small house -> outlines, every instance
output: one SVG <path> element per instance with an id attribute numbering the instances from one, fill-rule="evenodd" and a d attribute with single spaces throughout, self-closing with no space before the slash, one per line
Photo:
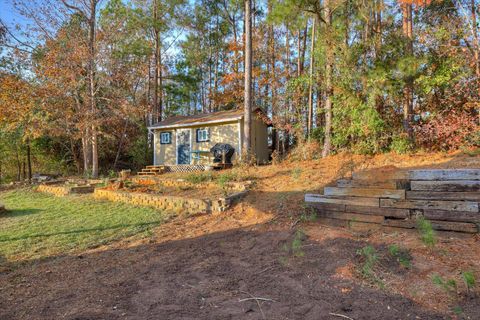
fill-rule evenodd
<path id="1" fill-rule="evenodd" d="M 154 137 L 154 165 L 172 166 L 177 165 L 211 165 L 212 159 L 211 148 L 218 143 L 231 145 L 235 150 L 232 160 L 238 159 L 242 154 L 244 115 L 243 110 L 229 110 L 203 114 L 199 114 L 188 116 L 174 116 L 148 127 Z M 259 107 L 252 114 L 251 139 L 251 147 L 258 163 L 266 163 L 269 159 L 268 136 L 267 128 L 270 124 L 268 117 Z"/>

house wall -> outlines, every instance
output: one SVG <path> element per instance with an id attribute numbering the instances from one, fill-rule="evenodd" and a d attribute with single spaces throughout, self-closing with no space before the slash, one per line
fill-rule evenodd
<path id="1" fill-rule="evenodd" d="M 268 136 L 268 128 L 266 124 L 257 116 L 253 115 L 252 120 L 252 135 L 251 133 L 252 140 L 252 144 L 251 146 L 258 164 L 264 164 L 268 163 L 269 159 Z M 244 123 L 243 118 L 237 125 L 239 124 L 240 136 L 241 136 L 240 141 L 244 141 L 244 134 L 243 129 Z M 239 154 L 243 153 L 240 144 L 240 150 Z M 237 148 L 236 151 L 237 154 Z"/>
<path id="2" fill-rule="evenodd" d="M 187 128 L 179 128 L 179 130 L 187 129 L 191 129 L 191 151 L 197 150 L 208 151 L 217 143 L 227 143 L 233 146 L 235 149 L 234 160 L 237 155 L 238 157 L 240 143 L 239 134 L 239 121 L 235 121 L 229 123 L 198 126 Z M 176 139 L 176 129 L 167 129 L 163 130 L 155 130 L 154 137 L 154 165 L 175 165 L 176 163 L 177 152 Z M 207 127 L 210 129 L 210 140 L 206 142 L 197 142 L 196 133 L 196 129 Z M 160 144 L 160 132 L 172 132 L 172 144 Z M 192 164 L 210 164 L 214 157 L 210 157 L 210 163 L 207 156 L 202 156 L 200 161 L 194 160 L 192 157 Z"/>
<path id="3" fill-rule="evenodd" d="M 218 143 L 224 143 L 232 145 L 235 149 L 234 155 L 232 159 L 233 161 L 237 156 L 238 158 L 240 141 L 239 136 L 239 121 L 231 122 L 230 123 L 209 125 L 194 127 L 192 129 L 192 150 L 210 151 L 213 146 Z M 210 140 L 207 142 L 197 142 L 196 135 L 196 129 L 201 128 L 207 128 L 207 126 L 210 130 Z M 201 160 L 197 164 L 209 164 L 208 157 L 203 156 Z M 213 161 L 213 155 L 210 160 Z"/>
<path id="4" fill-rule="evenodd" d="M 269 159 L 268 138 L 268 133 L 267 126 L 261 119 L 257 117 L 252 117 L 252 149 L 254 150 L 256 159 L 258 164 L 264 164 L 268 163 Z"/>
<path id="5" fill-rule="evenodd" d="M 176 131 L 172 129 L 168 130 L 154 130 L 154 165 L 176 165 Z M 160 144 L 160 132 L 172 132 L 172 144 Z"/>

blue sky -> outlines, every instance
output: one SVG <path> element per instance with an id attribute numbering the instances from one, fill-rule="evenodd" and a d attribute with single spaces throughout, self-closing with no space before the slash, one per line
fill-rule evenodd
<path id="1" fill-rule="evenodd" d="M 25 23 L 25 21 L 23 17 L 14 11 L 13 7 L 12 2 L 11 0 L 0 0 L 0 17 L 7 25 L 11 27 L 12 25 Z"/>

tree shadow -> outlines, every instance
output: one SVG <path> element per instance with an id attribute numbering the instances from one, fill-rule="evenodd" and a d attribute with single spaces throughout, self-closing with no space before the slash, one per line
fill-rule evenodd
<path id="1" fill-rule="evenodd" d="M 23 240 L 39 238 L 55 236 L 62 235 L 67 235 L 93 232 L 113 230 L 118 229 L 122 229 L 134 227 L 143 227 L 162 224 L 160 223 L 164 222 L 160 220 L 158 221 L 146 222 L 130 224 L 119 224 L 110 226 L 90 228 L 70 230 L 68 231 L 64 231 L 49 233 L 44 233 L 29 235 L 18 237 L 4 238 L 0 238 L 0 243 L 5 242 Z"/>
<path id="2" fill-rule="evenodd" d="M 40 213 L 45 210 L 41 209 L 33 208 L 29 208 L 27 209 L 15 209 L 11 210 L 7 209 L 7 211 L 3 213 L 0 214 L 0 218 L 5 217 L 10 217 L 8 218 L 15 217 L 19 217 L 26 216 Z"/>

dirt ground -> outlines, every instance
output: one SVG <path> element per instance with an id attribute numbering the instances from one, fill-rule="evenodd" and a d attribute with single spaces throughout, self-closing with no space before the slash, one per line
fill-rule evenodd
<path id="1" fill-rule="evenodd" d="M 457 153 L 407 156 L 385 155 L 373 157 L 352 156 L 344 154 L 324 159 L 253 168 L 244 173 L 255 177 L 256 185 L 243 202 L 226 213 L 178 218 L 157 228 L 151 237 L 144 239 L 127 239 L 85 252 L 39 260 L 10 264 L 8 269 L 0 273 L 0 319 L 356 319 L 480 319 L 480 294 L 478 286 L 468 291 L 462 282 L 461 273 L 469 270 L 480 280 L 480 239 L 478 235 L 440 234 L 435 249 L 425 248 L 415 231 L 379 229 L 372 231 L 326 226 L 318 222 L 304 222 L 303 216 L 308 211 L 302 204 L 305 192 L 320 192 L 323 186 L 353 171 L 390 165 L 407 168 L 430 167 L 480 167 L 480 157 Z M 357 252 L 368 245 L 374 247 L 379 258 L 375 273 L 376 281 L 361 275 L 360 270 L 364 260 Z M 409 251 L 412 267 L 404 268 L 388 252 L 388 246 L 394 244 Z M 447 291 L 433 284 L 432 276 L 437 274 L 446 279 L 456 279 L 456 290 Z"/>

